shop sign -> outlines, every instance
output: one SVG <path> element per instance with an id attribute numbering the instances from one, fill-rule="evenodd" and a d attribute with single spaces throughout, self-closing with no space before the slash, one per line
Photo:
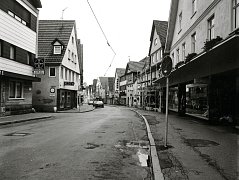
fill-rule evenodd
<path id="1" fill-rule="evenodd" d="M 74 86 L 74 82 L 69 82 L 65 81 L 64 83 L 65 87 L 66 85 L 69 86 Z"/>
<path id="2" fill-rule="evenodd" d="M 50 96 L 55 96 L 55 89 L 56 88 L 52 87 L 50 89 Z"/>
<path id="3" fill-rule="evenodd" d="M 34 61 L 34 69 L 33 73 L 36 75 L 40 75 L 40 74 L 44 75 L 45 73 L 45 59 L 43 58 L 35 58 Z"/>

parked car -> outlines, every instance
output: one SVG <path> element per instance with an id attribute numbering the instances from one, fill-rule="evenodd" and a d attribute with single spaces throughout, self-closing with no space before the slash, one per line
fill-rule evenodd
<path id="1" fill-rule="evenodd" d="M 101 107 L 104 108 L 104 104 L 102 100 L 94 100 L 93 106 L 97 108 L 97 107 Z"/>
<path id="2" fill-rule="evenodd" d="M 93 105 L 94 103 L 93 99 L 92 101 L 91 99 L 88 103 L 88 105 Z"/>

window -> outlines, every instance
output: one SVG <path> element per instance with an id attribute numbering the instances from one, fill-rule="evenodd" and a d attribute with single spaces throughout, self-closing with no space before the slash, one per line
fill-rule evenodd
<path id="1" fill-rule="evenodd" d="M 192 17 L 196 12 L 196 0 L 192 0 Z"/>
<path id="2" fill-rule="evenodd" d="M 75 63 L 76 65 L 77 58 L 75 54 Z"/>
<path id="3" fill-rule="evenodd" d="M 56 71 L 55 67 L 50 67 L 49 70 L 49 77 L 55 77 L 56 75 Z"/>
<path id="4" fill-rule="evenodd" d="M 68 50 L 68 60 L 70 60 L 71 52 L 72 51 Z"/>
<path id="5" fill-rule="evenodd" d="M 9 84 L 9 98 L 22 98 L 23 96 L 23 86 L 21 82 L 10 81 Z"/>
<path id="6" fill-rule="evenodd" d="M 157 38 L 155 38 L 154 43 L 155 47 L 157 44 Z"/>
<path id="7" fill-rule="evenodd" d="M 179 15 L 179 31 L 181 31 L 182 27 L 182 11 Z"/>
<path id="8" fill-rule="evenodd" d="M 74 53 L 72 52 L 71 56 L 72 54 L 72 62 L 74 62 Z"/>
<path id="9" fill-rule="evenodd" d="M 171 57 L 172 55 L 172 61 L 174 61 L 174 53 L 172 53 Z"/>
<path id="10" fill-rule="evenodd" d="M 176 51 L 176 62 L 177 64 L 180 60 L 180 51 L 179 47 Z"/>
<path id="11" fill-rule="evenodd" d="M 11 45 L 10 46 L 10 59 L 13 59 L 14 61 L 15 57 L 15 46 Z"/>
<path id="12" fill-rule="evenodd" d="M 10 11 L 8 11 L 8 14 L 13 17 L 14 17 L 14 13 Z"/>
<path id="13" fill-rule="evenodd" d="M 233 29 L 235 29 L 239 28 L 239 0 L 233 0 Z"/>
<path id="14" fill-rule="evenodd" d="M 74 37 L 72 35 L 72 44 L 74 44 Z"/>
<path id="15" fill-rule="evenodd" d="M 194 33 L 191 37 L 191 52 L 194 53 L 196 52 L 196 33 Z"/>
<path id="16" fill-rule="evenodd" d="M 73 81 L 71 79 L 71 75 L 72 71 L 70 69 L 69 72 L 69 81 Z"/>
<path id="17" fill-rule="evenodd" d="M 31 53 L 29 52 L 27 52 L 27 64 L 30 64 L 31 57 Z"/>
<path id="18" fill-rule="evenodd" d="M 61 79 L 63 79 L 63 75 L 64 69 L 65 68 L 61 67 Z"/>
<path id="19" fill-rule="evenodd" d="M 68 71 L 65 67 L 65 80 L 67 80 L 68 76 L 68 74 L 67 76 Z"/>
<path id="20" fill-rule="evenodd" d="M 184 62 L 185 58 L 185 54 L 186 44 L 184 42 L 182 45 L 182 59 Z"/>
<path id="21" fill-rule="evenodd" d="M 1 39 L 0 41 L 0 58 L 2 55 L 2 49 L 3 45 Z"/>
<path id="22" fill-rule="evenodd" d="M 208 19 L 208 40 L 210 40 L 214 38 L 215 37 L 214 33 L 215 35 L 214 31 L 215 31 L 214 19 L 214 15 Z"/>
<path id="23" fill-rule="evenodd" d="M 75 79 L 75 72 L 72 72 L 72 80 L 74 83 Z"/>
<path id="24" fill-rule="evenodd" d="M 54 46 L 54 52 L 52 53 L 57 54 L 61 54 L 61 50 L 62 50 L 61 46 L 57 45 L 58 46 Z"/>

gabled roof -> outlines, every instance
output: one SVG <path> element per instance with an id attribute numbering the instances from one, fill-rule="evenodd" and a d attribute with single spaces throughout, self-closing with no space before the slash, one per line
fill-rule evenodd
<path id="1" fill-rule="evenodd" d="M 143 59 L 140 61 L 139 62 L 133 61 L 128 62 L 126 67 L 125 74 L 126 74 L 129 69 L 131 72 L 138 72 L 142 71 L 143 68 L 145 64 L 145 60 L 144 59 L 146 58 Z"/>
<path id="2" fill-rule="evenodd" d="M 75 27 L 75 21 L 73 20 L 40 20 L 39 22 L 38 41 L 38 57 L 44 57 L 46 63 L 61 63 L 65 53 L 68 43 L 69 39 L 70 41 L 70 36 L 72 32 L 73 27 Z M 53 49 L 52 42 L 56 39 L 57 39 L 62 43 L 64 47 L 61 55 L 54 55 L 53 53 Z"/>
<path id="3" fill-rule="evenodd" d="M 116 68 L 116 73 L 118 76 L 119 77 L 120 77 L 125 74 L 125 70 L 127 69 L 124 68 Z"/>
<path id="4" fill-rule="evenodd" d="M 168 22 L 166 21 L 153 20 L 153 23 L 151 32 L 150 41 L 154 40 L 153 39 L 154 32 L 155 28 L 158 35 L 159 35 L 160 41 L 162 45 L 163 46 L 164 46 L 166 42 L 167 30 L 168 26 Z"/>

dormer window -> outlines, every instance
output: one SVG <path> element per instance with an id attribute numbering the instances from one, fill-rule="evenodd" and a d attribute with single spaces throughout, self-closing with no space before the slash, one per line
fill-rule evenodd
<path id="1" fill-rule="evenodd" d="M 63 44 L 57 39 L 55 39 L 52 44 L 53 46 L 53 54 L 56 55 L 62 54 L 63 46 Z"/>
<path id="2" fill-rule="evenodd" d="M 62 47 L 60 46 L 54 46 L 54 54 L 61 54 Z"/>

